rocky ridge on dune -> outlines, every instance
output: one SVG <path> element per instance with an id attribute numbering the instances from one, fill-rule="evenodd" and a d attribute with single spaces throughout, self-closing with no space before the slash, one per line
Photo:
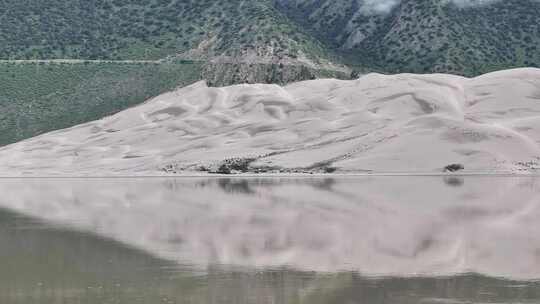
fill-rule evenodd
<path id="1" fill-rule="evenodd" d="M 156 97 L 143 104 L 104 119 L 49 133 L 5 147 L 0 149 L 0 176 L 36 175 L 147 175 L 176 174 L 197 172 L 306 173 L 438 173 L 451 164 L 462 164 L 467 172 L 496 173 L 534 172 L 540 165 L 540 69 L 517 69 L 491 73 L 473 79 L 441 74 L 422 75 L 410 74 L 389 75 L 369 74 L 352 81 L 326 79 L 301 82 L 282 87 L 275 85 L 241 85 L 211 89 L 203 82 Z"/>

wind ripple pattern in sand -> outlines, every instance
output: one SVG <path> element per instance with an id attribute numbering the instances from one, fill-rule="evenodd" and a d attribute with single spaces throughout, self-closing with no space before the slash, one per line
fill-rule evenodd
<path id="1" fill-rule="evenodd" d="M 175 168 L 174 174 L 214 167 L 227 158 L 251 158 L 250 168 L 276 168 L 285 172 L 319 170 L 324 166 L 331 166 L 339 172 L 417 173 L 424 172 L 439 172 L 446 164 L 461 163 L 470 172 L 530 172 L 537 169 L 540 155 L 540 69 L 516 69 L 487 74 L 473 79 L 441 74 L 423 75 L 406 74 L 392 75 L 368 74 L 356 80 L 346 81 L 328 79 L 300 82 L 284 87 L 273 85 L 242 85 L 220 88 L 209 88 L 202 82 L 156 97 L 140 105 L 100 120 L 49 133 L 0 149 L 0 176 L 34 175 L 131 175 L 162 174 L 165 167 Z"/>

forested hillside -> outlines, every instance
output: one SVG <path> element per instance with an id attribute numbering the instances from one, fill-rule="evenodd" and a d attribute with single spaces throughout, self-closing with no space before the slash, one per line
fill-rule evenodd
<path id="1" fill-rule="evenodd" d="M 362 68 L 393 73 L 400 72 L 445 72 L 473 76 L 497 69 L 526 66 L 540 66 L 540 2 L 535 0 L 476 1 L 468 0 L 418 0 L 384 1 L 378 2 L 395 3 L 391 6 L 381 6 L 367 5 L 375 1 L 349 0 L 275 0 L 281 10 L 325 44 L 327 48 L 345 56 L 348 64 Z"/>
<path id="2" fill-rule="evenodd" d="M 0 106 L 3 113 L 0 117 L 0 145 L 9 143 L 55 129 L 69 126 L 116 112 L 173 88 L 204 79 L 212 86 L 259 82 L 284 84 L 295 81 L 325 77 L 348 78 L 372 71 L 387 73 L 411 72 L 418 73 L 442 72 L 468 76 L 474 76 L 495 70 L 527 66 L 540 66 L 540 1 L 532 0 L 235 0 L 0 0 Z M 31 62 L 13 64 L 14 60 L 34 60 L 65 59 L 93 60 L 93 64 L 50 64 Z"/>
<path id="3" fill-rule="evenodd" d="M 124 0 L 1 0 L 0 5 L 0 59 L 33 59 L 66 58 L 89 59 L 159 59 L 178 56 L 189 59 L 231 62 L 298 64 L 329 67 L 328 63 L 344 63 L 363 71 L 376 70 L 387 72 L 448 72 L 472 76 L 496 69 L 540 65 L 540 2 L 536 0 L 475 1 L 471 0 L 386 0 L 382 1 L 352 0 Z"/>
<path id="4" fill-rule="evenodd" d="M 0 59 L 45 59 L 56 58 L 101 59 L 158 59 L 168 56 L 181 54 L 191 50 L 198 50 L 190 53 L 203 58 L 220 55 L 239 56 L 248 49 L 260 56 L 297 57 L 300 52 L 316 59 L 323 51 L 315 39 L 310 38 L 265 0 L 129 0 L 1 0 L 0 5 Z"/>

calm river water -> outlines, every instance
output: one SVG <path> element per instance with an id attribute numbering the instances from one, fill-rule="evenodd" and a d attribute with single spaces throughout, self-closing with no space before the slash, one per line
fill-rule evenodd
<path id="1" fill-rule="evenodd" d="M 273 303 L 399 304 L 502 303 L 540 303 L 540 177 L 470 177 L 448 176 L 441 177 L 238 178 L 118 179 L 0 179 L 0 303 L 78 304 L 149 303 Z"/>

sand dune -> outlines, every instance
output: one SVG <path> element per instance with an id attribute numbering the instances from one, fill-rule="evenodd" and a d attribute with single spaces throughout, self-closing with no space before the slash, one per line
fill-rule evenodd
<path id="1" fill-rule="evenodd" d="M 100 120 L 53 132 L 5 147 L 0 149 L 0 176 L 34 175 L 133 175 L 182 173 L 216 169 L 227 159 L 248 159 L 249 171 L 292 172 L 324 172 L 328 167 L 343 173 L 373 172 L 378 173 L 439 173 L 447 164 L 462 163 L 468 172 L 503 172 L 514 173 L 535 171 L 540 165 L 540 69 L 516 69 L 488 74 L 472 79 L 443 74 L 423 75 L 404 74 L 392 75 L 368 74 L 354 81 L 318 80 L 302 82 L 283 87 L 275 85 L 240 85 L 222 88 L 209 88 L 202 82 L 157 97 L 141 105 Z"/>

